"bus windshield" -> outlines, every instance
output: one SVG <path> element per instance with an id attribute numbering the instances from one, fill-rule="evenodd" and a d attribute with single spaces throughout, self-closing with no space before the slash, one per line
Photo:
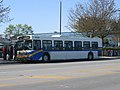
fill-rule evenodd
<path id="1" fill-rule="evenodd" d="M 17 49 L 20 50 L 32 50 L 32 40 L 20 40 L 22 41 L 18 41 L 17 44 Z"/>

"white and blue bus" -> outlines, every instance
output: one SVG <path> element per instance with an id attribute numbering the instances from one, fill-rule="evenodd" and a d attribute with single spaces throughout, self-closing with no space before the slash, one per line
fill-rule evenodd
<path id="1" fill-rule="evenodd" d="M 16 41 L 17 47 L 17 54 L 16 59 L 22 61 L 44 61 L 46 62 L 52 60 L 62 60 L 79 59 L 88 59 L 90 60 L 99 58 L 100 54 L 101 56 L 102 46 L 102 40 L 99 38 L 92 38 L 81 36 L 81 34 L 63 34 L 59 35 L 45 34 L 35 34 L 37 35 L 33 35 L 19 36 L 17 42 Z"/>

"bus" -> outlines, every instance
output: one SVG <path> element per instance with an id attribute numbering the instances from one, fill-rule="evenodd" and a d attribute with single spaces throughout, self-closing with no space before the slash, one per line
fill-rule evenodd
<path id="1" fill-rule="evenodd" d="M 37 34 L 31 35 L 19 36 L 17 39 L 17 43 L 16 41 L 17 47 L 17 51 L 16 60 L 23 61 L 42 61 L 46 62 L 54 60 L 67 60 L 84 59 L 88 59 L 90 60 L 99 58 L 100 54 L 101 56 L 102 46 L 102 40 L 99 38 L 92 38 L 86 37 L 81 34 L 75 34 L 70 33 L 68 34 L 60 34 L 62 35 L 56 34 Z"/>

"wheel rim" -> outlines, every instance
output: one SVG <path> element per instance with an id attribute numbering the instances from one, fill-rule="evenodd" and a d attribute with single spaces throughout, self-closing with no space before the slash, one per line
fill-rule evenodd
<path id="1" fill-rule="evenodd" d="M 91 60 L 93 59 L 93 55 L 91 54 L 89 54 L 88 59 Z"/>
<path id="2" fill-rule="evenodd" d="M 45 56 L 44 54 L 43 61 L 45 61 L 45 62 L 49 60 L 49 58 L 46 54 Z"/>

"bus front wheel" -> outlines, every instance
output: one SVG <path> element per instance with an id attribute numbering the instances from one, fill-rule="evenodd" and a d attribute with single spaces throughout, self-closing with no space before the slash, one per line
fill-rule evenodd
<path id="1" fill-rule="evenodd" d="M 93 60 L 94 57 L 92 52 L 91 51 L 88 55 L 88 60 Z"/>
<path id="2" fill-rule="evenodd" d="M 50 55 L 48 54 L 44 54 L 42 58 L 43 63 L 44 62 L 48 62 L 50 59 Z"/>

